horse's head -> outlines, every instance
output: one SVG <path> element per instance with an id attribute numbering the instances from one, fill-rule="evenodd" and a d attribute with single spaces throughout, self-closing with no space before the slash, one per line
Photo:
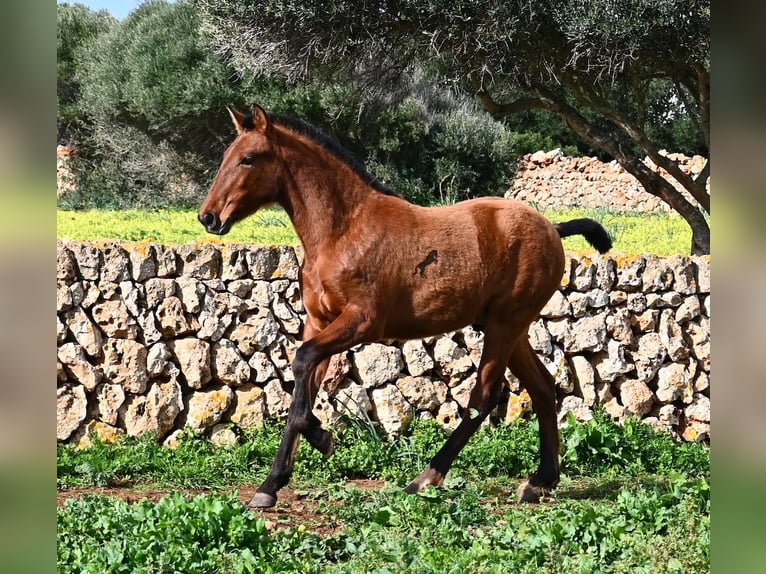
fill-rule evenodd
<path id="1" fill-rule="evenodd" d="M 276 201 L 278 193 L 278 183 L 281 178 L 278 158 L 275 152 L 273 141 L 274 129 L 266 113 L 261 107 L 256 105 L 251 116 L 249 116 L 227 107 L 238 134 L 236 138 L 226 151 L 214 181 L 199 211 L 198 219 L 209 233 L 224 235 L 231 229 L 232 225 L 257 211 L 261 207 Z"/>

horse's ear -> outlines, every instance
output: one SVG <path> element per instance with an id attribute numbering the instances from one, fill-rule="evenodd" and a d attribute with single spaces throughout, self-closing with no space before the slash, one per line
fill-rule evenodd
<path id="1" fill-rule="evenodd" d="M 253 119 L 254 129 L 259 132 L 265 134 L 268 129 L 269 125 L 269 120 L 267 115 L 264 109 L 255 103 L 252 116 Z"/>
<path id="2" fill-rule="evenodd" d="M 238 134 L 241 134 L 245 129 L 243 122 L 246 116 L 230 106 L 227 106 L 227 109 L 231 117 L 236 130 Z"/>

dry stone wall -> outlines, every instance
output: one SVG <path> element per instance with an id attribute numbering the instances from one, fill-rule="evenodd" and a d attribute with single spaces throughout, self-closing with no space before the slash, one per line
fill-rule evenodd
<path id="1" fill-rule="evenodd" d="M 149 432 L 170 445 L 186 426 L 221 443 L 236 441 L 239 430 L 286 416 L 293 379 L 290 363 L 298 344 L 304 315 L 297 282 L 300 251 L 287 246 L 269 247 L 201 243 L 176 246 L 152 244 L 63 242 L 57 245 L 57 440 L 87 444 L 94 433 L 107 442 L 122 434 L 134 436 Z M 533 346 L 557 382 L 561 424 L 570 410 L 578 420 L 589 420 L 597 403 L 618 420 L 633 415 L 689 441 L 710 439 L 710 284 L 709 257 L 623 256 L 569 257 L 560 286 L 528 333 Z M 363 345 L 333 359 L 314 411 L 326 426 L 335 424 L 345 415 L 367 415 L 390 434 L 400 433 L 414 417 L 435 418 L 449 430 L 457 426 L 475 380 L 483 334 L 468 327 L 455 333 L 403 343 Z M 492 421 L 510 421 L 531 414 L 530 398 L 509 372 L 510 400 L 493 414 Z"/>
<path id="2" fill-rule="evenodd" d="M 559 148 L 549 151 L 539 151 L 522 157 L 505 197 L 518 199 L 535 206 L 541 210 L 557 209 L 569 207 L 603 209 L 613 212 L 649 213 L 668 212 L 671 208 L 658 198 L 647 193 L 638 181 L 615 161 L 604 163 L 593 157 L 570 157 L 563 154 Z M 696 178 L 702 171 L 707 162 L 705 158 L 661 151 L 662 154 L 677 162 L 683 172 Z M 651 169 L 666 177 L 668 173 L 646 157 L 643 162 Z M 698 204 L 680 184 L 674 183 L 676 189 L 694 205 Z M 710 181 L 708 177 L 707 188 L 709 193 Z"/>

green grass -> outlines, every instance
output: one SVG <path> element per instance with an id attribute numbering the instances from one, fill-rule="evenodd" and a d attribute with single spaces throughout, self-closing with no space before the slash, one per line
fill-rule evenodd
<path id="1" fill-rule="evenodd" d="M 291 486 L 302 498 L 276 513 L 250 513 L 237 498 L 236 487 L 257 484 L 265 476 L 279 441 L 281 427 L 275 424 L 247 436 L 239 445 L 216 448 L 189 433 L 174 451 L 147 439 L 124 439 L 114 445 L 98 444 L 80 451 L 69 445 L 58 446 L 58 488 L 92 485 L 128 484 L 133 489 L 206 487 L 213 492 L 192 497 L 174 493 L 153 504 L 147 500 L 131 505 L 112 497 L 91 494 L 68 502 L 58 510 L 58 572 L 591 572 L 709 572 L 710 491 L 709 486 L 709 448 L 698 444 L 681 444 L 633 419 L 620 427 L 598 411 L 593 421 L 563 428 L 562 481 L 550 499 L 539 505 L 518 504 L 514 499 L 514 487 L 536 466 L 537 430 L 535 421 L 481 429 L 460 455 L 443 488 L 431 488 L 413 497 L 400 491 L 443 443 L 444 433 L 434 422 L 416 422 L 405 436 L 387 441 L 366 424 L 354 420 L 344 431 L 336 431 L 337 452 L 327 461 L 302 443 Z M 385 487 L 373 490 L 357 488 L 347 480 L 356 476 L 385 480 Z M 299 508 L 311 509 L 295 518 Z"/>
<path id="2" fill-rule="evenodd" d="M 57 234 L 59 238 L 87 241 L 113 240 L 136 241 L 148 240 L 166 244 L 181 244 L 193 241 L 264 244 L 268 245 L 283 244 L 295 245 L 299 242 L 285 212 L 276 208 L 263 210 L 236 225 L 228 235 L 222 238 L 206 233 L 197 220 L 196 212 L 189 210 L 133 211 L 57 211 Z M 589 216 L 601 222 L 614 238 L 613 252 L 630 253 L 653 253 L 659 255 L 685 254 L 689 252 L 691 233 L 685 221 L 676 215 L 616 214 L 600 210 L 581 209 L 546 212 L 546 216 L 554 222 Z M 572 252 L 590 252 L 594 250 L 579 236 L 564 239 L 565 249 Z"/>
<path id="3" fill-rule="evenodd" d="M 134 241 L 152 241 L 163 244 L 180 244 L 197 241 L 220 243 L 247 243 L 269 245 L 287 244 L 294 245 L 298 243 L 294 230 L 285 213 L 281 209 L 272 208 L 262 210 L 253 216 L 237 224 L 227 236 L 221 237 L 206 233 L 197 219 L 197 211 L 174 209 L 152 211 L 136 210 L 115 211 L 105 210 L 71 211 L 57 210 L 57 235 L 59 239 L 66 238 L 79 241 L 96 241 L 111 240 Z"/>

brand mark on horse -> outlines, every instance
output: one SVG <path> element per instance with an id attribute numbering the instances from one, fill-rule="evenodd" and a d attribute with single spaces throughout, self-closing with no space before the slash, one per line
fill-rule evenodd
<path id="1" fill-rule="evenodd" d="M 430 251 L 427 255 L 415 268 L 413 275 L 417 275 L 419 271 L 421 277 L 425 277 L 425 270 L 429 265 L 438 263 L 438 251 L 434 249 Z"/>

